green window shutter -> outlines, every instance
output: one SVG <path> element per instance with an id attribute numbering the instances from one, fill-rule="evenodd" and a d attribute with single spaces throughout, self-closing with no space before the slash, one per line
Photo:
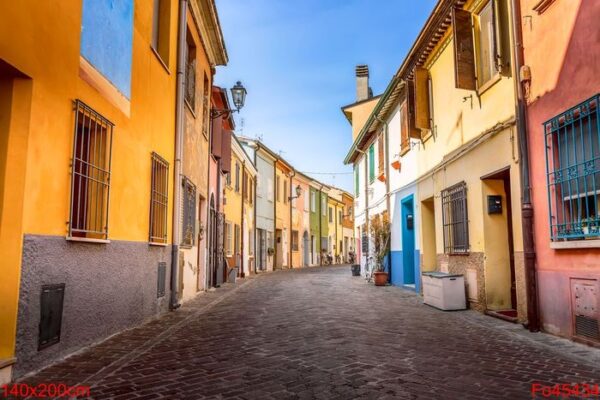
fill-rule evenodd
<path id="1" fill-rule="evenodd" d="M 369 179 L 371 183 L 374 181 L 375 177 L 375 160 L 374 153 L 375 155 L 374 148 L 374 144 L 370 144 L 372 145 L 369 148 Z"/>

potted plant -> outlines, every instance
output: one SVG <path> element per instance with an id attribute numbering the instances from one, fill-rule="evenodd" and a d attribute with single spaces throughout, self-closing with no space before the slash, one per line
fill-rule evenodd
<path id="1" fill-rule="evenodd" d="M 371 237 L 373 241 L 374 251 L 374 258 L 373 273 L 374 281 L 376 286 L 385 286 L 388 281 L 388 272 L 385 271 L 384 261 L 390 250 L 390 245 L 391 225 L 387 213 L 382 213 L 371 218 L 370 229 Z"/>

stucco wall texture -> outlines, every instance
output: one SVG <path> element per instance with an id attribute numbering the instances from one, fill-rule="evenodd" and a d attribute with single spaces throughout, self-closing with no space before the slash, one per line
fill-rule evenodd
<path id="1" fill-rule="evenodd" d="M 168 310 L 171 247 L 150 246 L 146 243 L 121 241 L 113 241 L 107 244 L 78 243 L 66 241 L 64 237 L 33 235 L 26 235 L 24 239 L 17 329 L 16 362 L 13 379 L 42 367 L 87 345 L 101 340 L 115 333 L 137 325 Z M 60 342 L 38 352 L 38 326 L 40 319 L 41 285 L 65 283 L 65 289 Z M 165 296 L 157 298 L 158 264 L 162 261 L 167 263 Z"/>

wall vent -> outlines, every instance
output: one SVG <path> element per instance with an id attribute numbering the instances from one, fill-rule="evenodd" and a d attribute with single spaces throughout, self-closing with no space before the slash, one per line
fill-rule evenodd
<path id="1" fill-rule="evenodd" d="M 158 298 L 163 297 L 165 296 L 166 276 L 166 262 L 159 262 L 158 265 L 158 275 L 157 296 Z"/>
<path id="2" fill-rule="evenodd" d="M 600 342 L 600 319 L 598 291 L 598 281 L 595 280 L 571 279 L 573 319 L 574 329 L 574 336 L 582 339 Z"/>
<path id="3" fill-rule="evenodd" d="M 39 335 L 38 342 L 38 350 L 41 350 L 54 344 L 60 342 L 61 327 L 62 319 L 65 284 L 61 284 L 47 285 L 43 285 L 41 294 L 40 311 Z"/>

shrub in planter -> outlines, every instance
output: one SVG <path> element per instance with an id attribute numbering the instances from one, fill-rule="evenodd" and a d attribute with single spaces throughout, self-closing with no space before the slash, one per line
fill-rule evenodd
<path id="1" fill-rule="evenodd" d="M 371 218 L 369 230 L 374 244 L 374 264 L 373 269 L 374 281 L 376 286 L 386 286 L 388 279 L 388 274 L 384 269 L 384 260 L 390 249 L 391 224 L 387 213 L 385 213 L 376 215 Z"/>

